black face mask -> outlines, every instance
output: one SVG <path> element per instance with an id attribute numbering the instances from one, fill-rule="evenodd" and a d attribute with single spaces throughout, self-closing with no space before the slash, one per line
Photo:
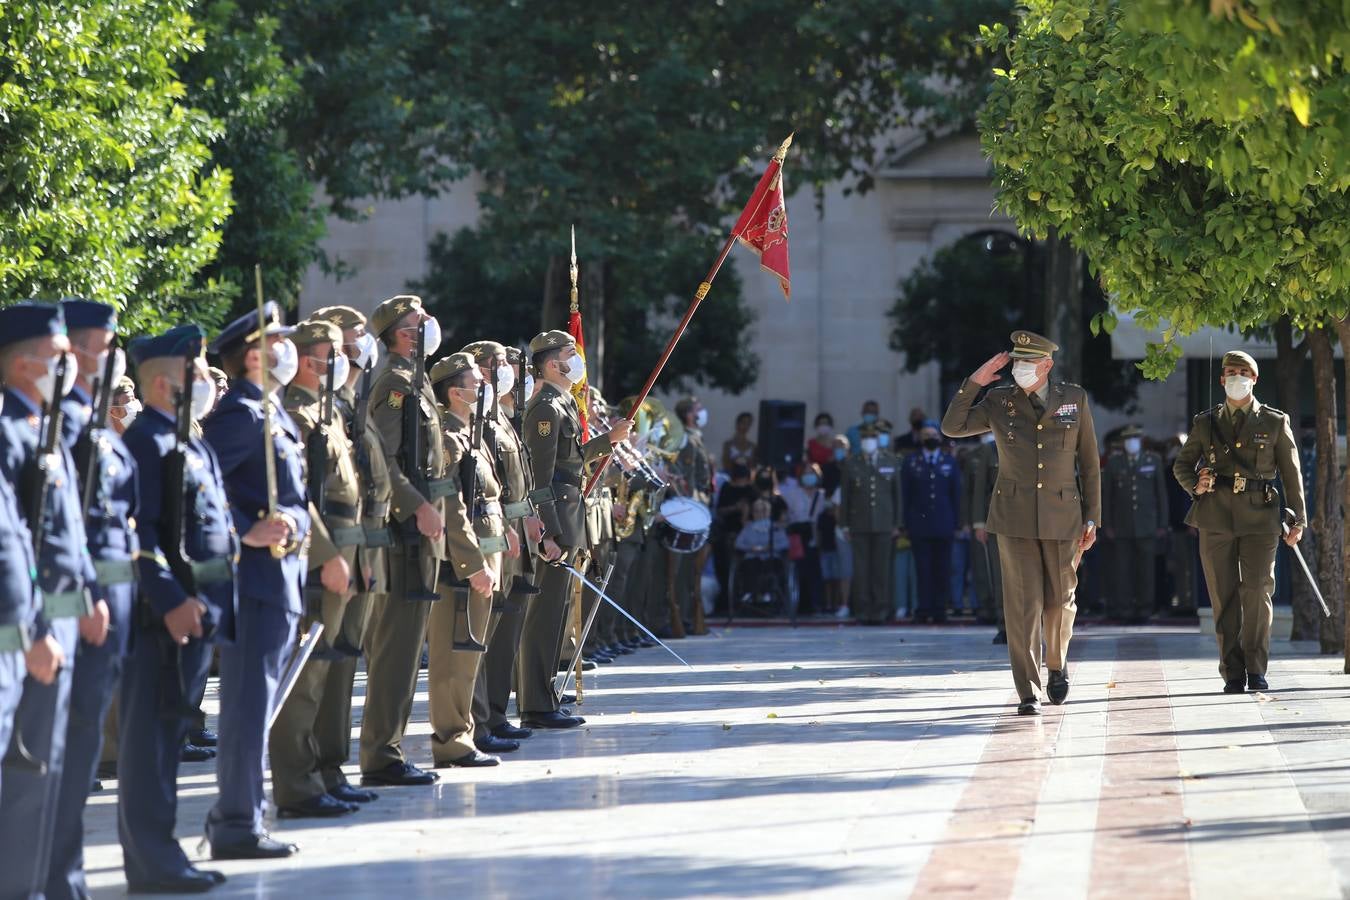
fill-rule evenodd
<path id="1" fill-rule="evenodd" d="M 911 419 L 911 425 L 913 430 L 917 431 L 922 428 L 924 420 L 922 419 Z"/>
<path id="2" fill-rule="evenodd" d="M 928 438 L 923 440 L 922 445 L 925 450 L 932 451 L 937 450 L 940 446 L 940 440 L 936 438 Z"/>
<path id="3" fill-rule="evenodd" d="M 756 481 L 755 484 L 756 488 L 761 491 L 771 491 L 773 487 L 773 483 L 772 480 L 765 480 L 761 479 Z"/>

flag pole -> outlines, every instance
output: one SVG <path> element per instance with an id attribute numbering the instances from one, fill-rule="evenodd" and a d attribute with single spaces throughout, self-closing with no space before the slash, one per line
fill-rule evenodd
<path id="1" fill-rule="evenodd" d="M 690 304 L 669 340 L 661 356 L 647 378 L 641 390 L 635 397 L 626 417 L 629 422 L 634 422 L 638 411 L 652 389 L 701 303 L 709 292 L 713 281 L 740 236 L 734 227 L 715 261 L 698 287 Z M 613 455 L 606 457 L 598 467 L 585 488 L 583 497 L 588 497 L 602 476 Z M 781 166 L 794 137 L 790 134 L 782 143 L 771 159 Z"/>

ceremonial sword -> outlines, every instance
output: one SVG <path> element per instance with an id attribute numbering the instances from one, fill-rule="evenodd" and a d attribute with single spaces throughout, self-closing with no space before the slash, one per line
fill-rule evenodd
<path id="1" fill-rule="evenodd" d="M 1332 615 L 1301 551 L 1297 544 L 1289 545 L 1308 580 L 1309 586 L 1320 605 L 1326 618 L 1331 618 Z M 1294 517 L 1293 511 L 1286 508 L 1283 513 L 1281 524 L 1283 534 L 1287 536 L 1291 530 L 1288 521 Z"/>
<path id="2" fill-rule="evenodd" d="M 304 666 L 317 646 L 319 638 L 324 629 L 322 622 L 315 621 L 311 626 L 307 633 L 301 637 L 298 645 L 292 652 L 282 671 L 282 676 L 273 698 L 272 708 L 268 723 L 268 732 L 272 728 L 287 698 L 298 681 Z"/>
<path id="3" fill-rule="evenodd" d="M 648 629 L 621 606 L 575 568 L 567 563 L 557 561 L 550 564 L 556 565 L 567 571 L 585 586 L 590 588 L 598 597 L 609 603 L 612 607 L 670 654 L 683 665 L 692 670 L 693 666 L 657 637 Z"/>
<path id="4" fill-rule="evenodd" d="M 593 605 L 586 619 L 577 644 L 577 652 L 579 655 L 602 605 L 598 602 Z M 560 697 L 566 693 L 576 670 L 576 666 L 569 666 L 564 676 L 562 684 L 557 692 Z M 616 563 L 611 561 L 602 580 L 603 586 L 607 589 Z"/>

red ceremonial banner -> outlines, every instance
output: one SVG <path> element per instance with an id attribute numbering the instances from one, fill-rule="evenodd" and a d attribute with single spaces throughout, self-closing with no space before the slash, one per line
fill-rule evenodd
<path id="1" fill-rule="evenodd" d="M 572 386 L 571 392 L 577 403 L 584 442 L 587 433 L 589 401 L 588 376 Z M 584 361 L 586 357 L 584 335 L 580 310 L 570 312 L 567 328 L 567 332 L 575 340 L 577 353 Z"/>
<path id="2" fill-rule="evenodd" d="M 761 267 L 775 275 L 786 298 L 790 298 L 790 284 L 787 216 L 782 182 L 781 161 L 776 158 L 770 162 L 732 232 L 743 245 L 751 249 L 759 256 Z"/>

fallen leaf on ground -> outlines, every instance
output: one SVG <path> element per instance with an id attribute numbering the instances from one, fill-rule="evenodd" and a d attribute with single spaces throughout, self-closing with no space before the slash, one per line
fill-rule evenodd
<path id="1" fill-rule="evenodd" d="M 1191 818 L 1185 818 L 1182 822 L 1182 826 L 1187 829 L 1191 828 L 1193 823 Z"/>
<path id="2" fill-rule="evenodd" d="M 1110 681 L 1106 683 L 1106 689 L 1112 689 L 1116 687 L 1116 681 Z"/>
<path id="3" fill-rule="evenodd" d="M 767 714 L 767 718 L 772 719 L 776 719 L 778 718 L 778 714 L 773 712 Z"/>
<path id="4" fill-rule="evenodd" d="M 803 668 L 799 665 L 795 665 L 791 666 L 792 670 L 800 670 Z"/>
<path id="5" fill-rule="evenodd" d="M 732 725 L 723 722 L 722 726 L 722 730 L 728 731 L 732 729 Z"/>

